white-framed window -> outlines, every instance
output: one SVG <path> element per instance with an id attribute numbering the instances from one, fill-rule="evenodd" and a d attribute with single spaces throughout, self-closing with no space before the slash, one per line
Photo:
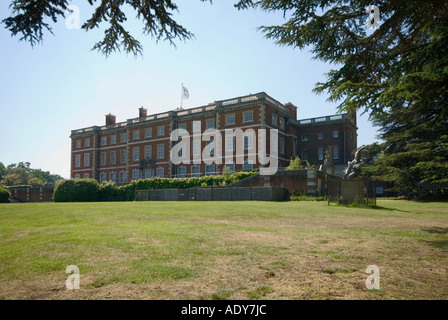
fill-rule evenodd
<path id="1" fill-rule="evenodd" d="M 199 165 L 195 165 L 191 167 L 191 177 L 200 177 L 200 167 Z"/>
<path id="2" fill-rule="evenodd" d="M 233 163 L 226 163 L 225 166 L 229 168 L 231 172 L 235 172 L 235 164 Z"/>
<path id="3" fill-rule="evenodd" d="M 152 130 L 153 129 L 149 128 L 145 130 L 145 137 L 147 138 L 151 138 L 152 136 Z"/>
<path id="4" fill-rule="evenodd" d="M 157 128 L 157 135 L 160 136 L 164 136 L 165 134 L 165 126 L 161 126 Z"/>
<path id="5" fill-rule="evenodd" d="M 101 165 L 106 165 L 106 153 L 104 152 L 102 153 L 101 154 Z"/>
<path id="6" fill-rule="evenodd" d="M 120 139 L 121 142 L 123 143 L 127 141 L 127 135 L 125 134 L 121 134 Z"/>
<path id="7" fill-rule="evenodd" d="M 152 146 L 145 146 L 145 158 L 151 158 L 152 156 Z"/>
<path id="8" fill-rule="evenodd" d="M 164 167 L 157 167 L 156 171 L 157 177 L 159 177 L 163 178 L 165 176 L 164 171 Z"/>
<path id="9" fill-rule="evenodd" d="M 252 122 L 253 120 L 253 111 L 246 111 L 248 112 L 244 112 L 243 117 L 243 122 Z"/>
<path id="10" fill-rule="evenodd" d="M 78 154 L 76 155 L 75 156 L 75 167 L 80 167 L 81 165 L 81 156 L 82 155 Z"/>
<path id="11" fill-rule="evenodd" d="M 177 177 L 180 178 L 186 178 L 186 167 L 184 166 L 180 166 L 178 167 L 177 168 Z"/>
<path id="12" fill-rule="evenodd" d="M 324 149 L 323 147 L 319 147 L 318 150 L 318 160 L 322 161 L 323 159 L 324 161 Z"/>
<path id="13" fill-rule="evenodd" d="M 186 123 L 182 123 L 177 126 L 179 127 L 177 128 L 182 129 L 186 130 L 187 128 Z"/>
<path id="14" fill-rule="evenodd" d="M 233 114 L 228 114 L 230 115 L 226 115 L 226 125 L 234 125 L 235 123 L 235 115 Z"/>
<path id="15" fill-rule="evenodd" d="M 112 144 L 116 144 L 117 141 L 116 136 L 117 135 L 112 135 L 110 138 L 110 143 Z"/>
<path id="16" fill-rule="evenodd" d="M 206 125 L 207 129 L 211 129 L 215 128 L 215 120 L 213 119 L 209 119 L 206 121 Z"/>
<path id="17" fill-rule="evenodd" d="M 80 179 L 80 174 L 75 174 L 75 178 L 74 176 L 75 179 Z"/>
<path id="18" fill-rule="evenodd" d="M 133 139 L 136 140 L 140 139 L 140 130 L 134 130 L 133 133 Z"/>
<path id="19" fill-rule="evenodd" d="M 161 144 L 157 145 L 157 158 L 159 159 L 163 159 L 165 155 L 165 148 L 164 144 Z"/>
<path id="20" fill-rule="evenodd" d="M 140 149 L 139 147 L 135 147 L 134 149 L 133 147 L 133 159 L 134 161 L 138 161 L 140 158 Z"/>
<path id="21" fill-rule="evenodd" d="M 281 154 L 285 154 L 285 139 L 286 138 L 282 137 L 280 138 L 279 139 L 279 153 Z"/>
<path id="22" fill-rule="evenodd" d="M 338 130 L 334 130 L 333 133 L 333 138 L 338 138 L 339 134 Z"/>
<path id="23" fill-rule="evenodd" d="M 91 154 L 88 153 L 84 154 L 84 166 L 90 166 L 90 155 Z"/>
<path id="24" fill-rule="evenodd" d="M 116 164 L 116 151 L 111 151 L 110 155 L 111 157 L 111 164 Z"/>
<path id="25" fill-rule="evenodd" d="M 193 121 L 193 132 L 199 132 L 201 129 L 201 121 Z"/>
<path id="26" fill-rule="evenodd" d="M 253 148 L 253 135 L 251 134 L 246 134 L 244 137 L 244 150 L 252 150 Z"/>
<path id="27" fill-rule="evenodd" d="M 107 145 L 107 137 L 101 137 L 101 145 L 104 145 L 102 146 Z"/>
<path id="28" fill-rule="evenodd" d="M 101 172 L 100 175 L 100 183 L 101 183 L 105 181 L 106 181 L 107 177 L 106 179 L 106 174 L 105 172 Z"/>
<path id="29" fill-rule="evenodd" d="M 318 139 L 321 140 L 324 138 L 324 133 L 322 132 L 318 132 Z"/>
<path id="30" fill-rule="evenodd" d="M 215 164 L 210 164 L 205 166 L 205 175 L 215 175 L 216 171 L 216 169 Z"/>
<path id="31" fill-rule="evenodd" d="M 333 146 L 333 159 L 339 159 L 339 150 L 338 146 Z"/>
<path id="32" fill-rule="evenodd" d="M 207 143 L 207 151 L 208 153 L 206 154 L 213 156 L 214 154 L 214 147 L 215 145 L 214 140 L 209 140 Z"/>
<path id="33" fill-rule="evenodd" d="M 235 137 L 233 136 L 226 136 L 226 151 L 234 151 L 235 147 Z"/>
<path id="34" fill-rule="evenodd" d="M 140 176 L 140 170 L 138 169 L 133 169 L 132 172 L 132 180 L 139 180 Z"/>
<path id="35" fill-rule="evenodd" d="M 81 140 L 76 140 L 75 143 L 77 149 L 81 148 Z"/>
<path id="36" fill-rule="evenodd" d="M 152 169 L 145 169 L 144 172 L 144 178 L 148 179 L 154 177 L 154 170 Z"/>
<path id="37" fill-rule="evenodd" d="M 308 150 L 302 150 L 302 155 L 301 160 L 306 161 L 308 161 Z"/>
<path id="38" fill-rule="evenodd" d="M 116 173 L 114 172 L 110 172 L 109 175 L 109 180 L 115 182 L 116 182 Z"/>
<path id="39" fill-rule="evenodd" d="M 120 153 L 121 163 L 126 163 L 126 150 L 121 150 Z"/>
<path id="40" fill-rule="evenodd" d="M 193 144 L 193 156 L 199 156 L 201 152 L 201 141 L 195 141 L 194 139 Z"/>
<path id="41" fill-rule="evenodd" d="M 284 123 L 285 125 L 284 119 L 279 119 L 279 125 L 280 129 L 284 129 L 283 130 L 285 129 Z"/>
<path id="42" fill-rule="evenodd" d="M 124 171 L 120 171 L 119 174 L 119 183 L 125 183 L 126 181 L 126 172 Z"/>
<path id="43" fill-rule="evenodd" d="M 245 160 L 243 164 L 243 170 L 248 171 L 252 170 L 253 168 L 253 161 L 249 160 Z"/>
<path id="44" fill-rule="evenodd" d="M 303 140 L 304 142 L 309 140 L 309 138 L 308 134 L 302 134 L 301 138 L 302 142 Z"/>
<path id="45" fill-rule="evenodd" d="M 84 179 L 88 179 L 90 177 L 89 173 L 84 173 L 83 176 Z"/>
<path id="46" fill-rule="evenodd" d="M 86 138 L 84 141 L 84 147 L 90 147 L 90 138 Z"/>
<path id="47" fill-rule="evenodd" d="M 271 123 L 273 126 L 277 126 L 277 117 L 274 113 L 272 116 Z"/>

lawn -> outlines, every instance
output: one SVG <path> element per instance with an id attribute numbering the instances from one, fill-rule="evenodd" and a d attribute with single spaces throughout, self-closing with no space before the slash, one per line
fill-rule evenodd
<path id="1" fill-rule="evenodd" d="M 135 202 L 0 204 L 0 299 L 448 299 L 448 204 L 384 200 L 375 209 L 329 205 L 325 202 L 302 201 L 287 202 Z M 64 282 L 68 276 L 65 272 L 68 265 L 76 265 L 80 271 L 80 290 L 68 290 Z M 380 272 L 380 289 L 366 289 L 366 267 L 376 265 Z"/>

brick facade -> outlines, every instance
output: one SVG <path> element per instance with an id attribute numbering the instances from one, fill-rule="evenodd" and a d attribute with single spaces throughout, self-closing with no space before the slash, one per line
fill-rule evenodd
<path id="1" fill-rule="evenodd" d="M 99 181 L 112 180 L 118 183 L 127 183 L 132 180 L 156 176 L 171 177 L 187 177 L 221 173 L 225 163 L 229 162 L 229 166 L 233 171 L 246 170 L 260 167 L 258 147 L 259 129 L 266 129 L 267 135 L 266 148 L 268 155 L 272 144 L 269 138 L 271 129 L 278 129 L 278 139 L 274 142 L 278 148 L 278 167 L 284 167 L 289 164 L 289 160 L 297 155 L 301 157 L 306 156 L 309 162 L 318 166 L 324 162 L 319 157 L 319 148 L 325 148 L 329 145 L 336 147 L 335 164 L 345 164 L 353 158 L 352 154 L 356 147 L 356 119 L 346 114 L 311 119 L 297 120 L 297 108 L 290 103 L 282 104 L 261 91 L 261 93 L 214 102 L 205 106 L 188 109 L 178 109 L 158 114 L 149 115 L 145 108 L 139 108 L 138 117 L 120 123 L 116 123 L 116 116 L 110 114 L 106 115 L 106 124 L 71 131 L 71 178 L 93 178 Z M 182 164 L 176 165 L 171 161 L 170 153 L 178 142 L 170 142 L 170 134 L 175 129 L 184 129 L 191 135 L 189 151 L 192 159 L 202 158 L 198 163 Z M 221 164 L 207 165 L 201 156 L 212 138 L 202 139 L 200 134 L 209 129 L 217 129 L 222 138 L 220 146 L 222 151 Z M 233 148 L 228 149 L 232 142 L 226 140 L 225 134 L 240 129 L 250 137 L 233 142 Z M 238 163 L 238 154 L 246 163 Z M 219 146 L 215 140 L 215 153 Z M 210 159 L 217 154 L 207 154 Z M 337 136 L 333 137 L 334 130 L 338 132 Z"/>

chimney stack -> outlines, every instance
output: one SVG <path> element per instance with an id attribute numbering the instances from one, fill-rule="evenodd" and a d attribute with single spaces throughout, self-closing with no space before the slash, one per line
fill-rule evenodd
<path id="1" fill-rule="evenodd" d="M 289 115 L 294 119 L 292 120 L 297 120 L 297 107 L 292 104 L 292 103 L 289 102 L 285 104 L 285 106 L 287 109 L 289 113 Z"/>
<path id="2" fill-rule="evenodd" d="M 140 107 L 139 110 L 139 118 L 143 118 L 147 117 L 147 109 L 146 109 L 142 107 Z"/>
<path id="3" fill-rule="evenodd" d="M 106 126 L 115 124 L 116 122 L 116 116 L 111 114 L 110 112 L 107 116 L 106 114 Z"/>

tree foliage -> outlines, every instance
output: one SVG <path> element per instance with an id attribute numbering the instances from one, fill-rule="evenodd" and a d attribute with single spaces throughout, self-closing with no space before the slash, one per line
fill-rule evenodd
<path id="1" fill-rule="evenodd" d="M 7 189 L 0 186 L 0 203 L 8 203 L 10 198 L 11 198 L 11 192 Z"/>
<path id="2" fill-rule="evenodd" d="M 440 183 L 448 181 L 448 148 L 447 141 L 448 129 L 448 16 L 448 0 L 356 0 L 283 1 L 263 0 L 257 1 L 243 0 L 238 3 L 240 8 L 252 6 L 269 12 L 276 11 L 283 12 L 286 22 L 281 25 L 259 27 L 267 38 L 275 40 L 277 44 L 302 49 L 310 47 L 315 58 L 337 66 L 326 74 L 326 81 L 316 84 L 314 92 L 328 94 L 330 101 L 339 103 L 339 111 L 363 110 L 380 129 L 380 137 L 384 142 L 380 145 L 374 145 L 369 149 L 377 152 L 377 160 L 365 173 L 395 183 L 399 190 L 411 189 L 416 182 Z M 370 17 L 366 7 L 376 5 L 380 11 L 380 27 L 371 31 L 366 28 L 366 19 Z"/>
<path id="3" fill-rule="evenodd" d="M 178 7 L 172 0 L 86 0 L 90 5 L 95 7 L 94 12 L 90 18 L 82 24 L 81 28 L 87 31 L 98 28 L 103 23 L 107 25 L 103 39 L 97 42 L 92 49 L 107 55 L 117 51 L 123 50 L 127 53 L 138 55 L 142 54 L 143 48 L 140 42 L 125 29 L 124 24 L 128 19 L 123 11 L 126 7 L 130 7 L 135 11 L 137 19 L 143 22 L 143 34 L 151 36 L 157 41 L 163 40 L 175 45 L 175 40 L 189 40 L 195 35 L 176 22 L 172 16 L 174 11 L 178 11 Z M 66 16 L 71 0 L 12 0 L 10 5 L 11 15 L 1 21 L 13 36 L 20 36 L 20 40 L 28 41 L 32 46 L 42 43 L 45 31 L 54 34 L 48 20 L 54 23 Z"/>
<path id="4" fill-rule="evenodd" d="M 23 162 L 15 163 L 11 164 L 6 167 L 0 161 L 0 183 L 6 186 L 12 186 L 27 185 L 35 187 L 48 186 L 53 186 L 58 181 L 64 179 L 60 175 L 52 174 L 48 171 L 44 171 L 40 169 L 34 169 L 29 166 L 32 165 L 28 162 Z"/>

